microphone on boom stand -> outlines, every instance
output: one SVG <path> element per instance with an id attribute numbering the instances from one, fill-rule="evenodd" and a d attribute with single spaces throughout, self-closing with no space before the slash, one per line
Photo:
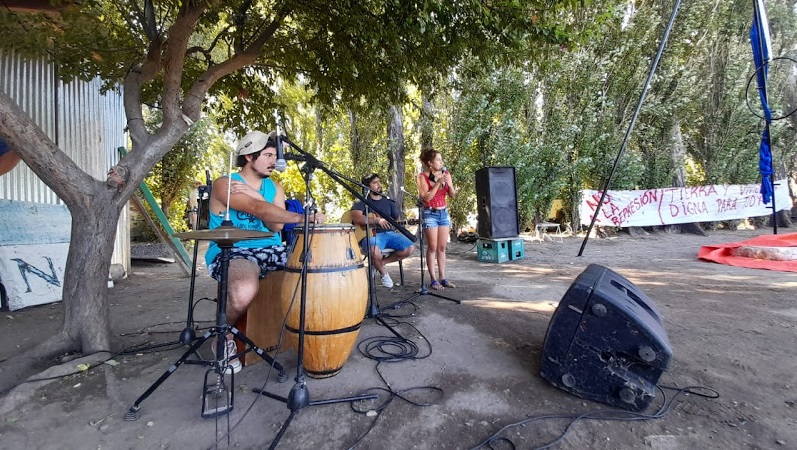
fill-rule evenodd
<path id="1" fill-rule="evenodd" d="M 277 157 L 275 166 L 275 170 L 280 172 L 284 172 L 287 168 L 287 164 L 284 153 L 283 147 L 282 138 L 279 134 L 279 130 L 277 129 L 275 138 L 276 144 L 276 149 Z"/>
<path id="2" fill-rule="evenodd" d="M 410 297 L 403 301 L 411 301 L 421 296 L 429 295 L 459 304 L 461 303 L 460 301 L 443 295 L 431 292 L 427 288 L 424 279 L 424 252 L 423 213 L 424 204 L 423 199 L 420 195 L 418 195 L 416 204 L 418 208 L 418 218 L 419 222 L 418 233 L 418 237 L 421 275 L 420 280 L 420 289 Z M 409 195 L 414 195 L 405 190 L 403 186 L 399 188 L 405 193 Z"/>

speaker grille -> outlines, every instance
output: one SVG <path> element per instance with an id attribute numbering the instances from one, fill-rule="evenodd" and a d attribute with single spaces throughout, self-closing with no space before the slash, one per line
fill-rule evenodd
<path id="1" fill-rule="evenodd" d="M 515 174 L 515 167 L 485 167 L 476 171 L 477 214 L 478 213 L 477 229 L 479 236 L 490 239 L 514 237 L 519 235 L 519 223 Z"/>

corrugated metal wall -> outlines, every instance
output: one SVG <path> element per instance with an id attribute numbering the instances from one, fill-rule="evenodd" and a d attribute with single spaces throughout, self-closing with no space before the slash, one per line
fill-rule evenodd
<path id="1" fill-rule="evenodd" d="M 20 106 L 67 155 L 89 174 L 99 180 L 105 180 L 108 169 L 118 161 L 117 147 L 127 147 L 126 122 L 121 94 L 112 92 L 100 95 L 101 82 L 98 78 L 88 83 L 79 81 L 64 83 L 56 79 L 54 66 L 46 61 L 30 61 L 9 53 L 0 51 L 0 89 L 17 101 Z M 23 162 L 14 169 L 0 178 L 0 199 L 52 204 L 62 204 L 60 200 Z M 130 271 L 130 240 L 128 207 L 121 214 L 117 232 L 112 263 L 123 265 L 126 273 Z"/>

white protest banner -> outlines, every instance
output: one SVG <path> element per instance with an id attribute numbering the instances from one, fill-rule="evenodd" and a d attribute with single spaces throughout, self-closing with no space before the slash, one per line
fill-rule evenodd
<path id="1" fill-rule="evenodd" d="M 747 185 L 714 185 L 694 187 L 677 187 L 641 190 L 608 191 L 595 224 L 603 226 L 625 227 L 638 226 L 649 226 L 698 222 L 719 221 L 769 215 L 772 214 L 771 205 L 765 205 L 759 192 L 761 185 L 755 184 Z M 591 221 L 601 196 L 601 191 L 582 190 L 579 208 L 581 224 L 588 225 Z M 776 211 L 789 209 L 793 206 L 789 194 L 786 180 L 776 181 L 775 191 Z"/>

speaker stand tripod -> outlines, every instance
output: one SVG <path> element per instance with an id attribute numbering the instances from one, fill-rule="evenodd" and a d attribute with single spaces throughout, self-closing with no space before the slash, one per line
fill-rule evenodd
<path id="1" fill-rule="evenodd" d="M 228 324 L 226 320 L 229 256 L 234 242 L 245 239 L 251 239 L 269 236 L 274 234 L 240 229 L 224 223 L 221 227 L 214 229 L 174 234 L 178 237 L 212 240 L 217 243 L 221 251 L 220 261 L 221 265 L 220 295 L 218 300 L 216 325 L 193 343 L 185 353 L 162 374 L 130 407 L 125 416 L 125 420 L 137 420 L 140 416 L 140 404 L 145 400 L 171 375 L 184 363 L 196 365 L 209 366 L 204 379 L 202 410 L 202 418 L 209 418 L 228 414 L 233 408 L 234 374 L 228 361 L 252 351 L 278 370 L 278 379 L 282 381 L 286 378 L 285 369 L 236 328 Z M 213 337 L 216 338 L 216 356 L 214 360 L 208 361 L 187 360 L 191 354 L 195 353 L 200 346 Z M 229 333 L 246 344 L 247 349 L 234 355 L 226 355 L 226 335 Z M 229 385 L 225 377 L 229 375 Z"/>
<path id="2" fill-rule="evenodd" d="M 411 301 L 421 296 L 429 295 L 456 303 L 457 304 L 461 304 L 460 300 L 455 299 L 429 291 L 426 286 L 424 278 L 425 269 L 424 266 L 424 237 L 423 226 L 424 222 L 423 217 L 423 204 L 420 198 L 417 198 L 416 204 L 418 208 L 419 225 L 419 236 L 420 266 L 421 272 L 420 285 L 420 289 L 415 293 L 403 301 Z"/>

